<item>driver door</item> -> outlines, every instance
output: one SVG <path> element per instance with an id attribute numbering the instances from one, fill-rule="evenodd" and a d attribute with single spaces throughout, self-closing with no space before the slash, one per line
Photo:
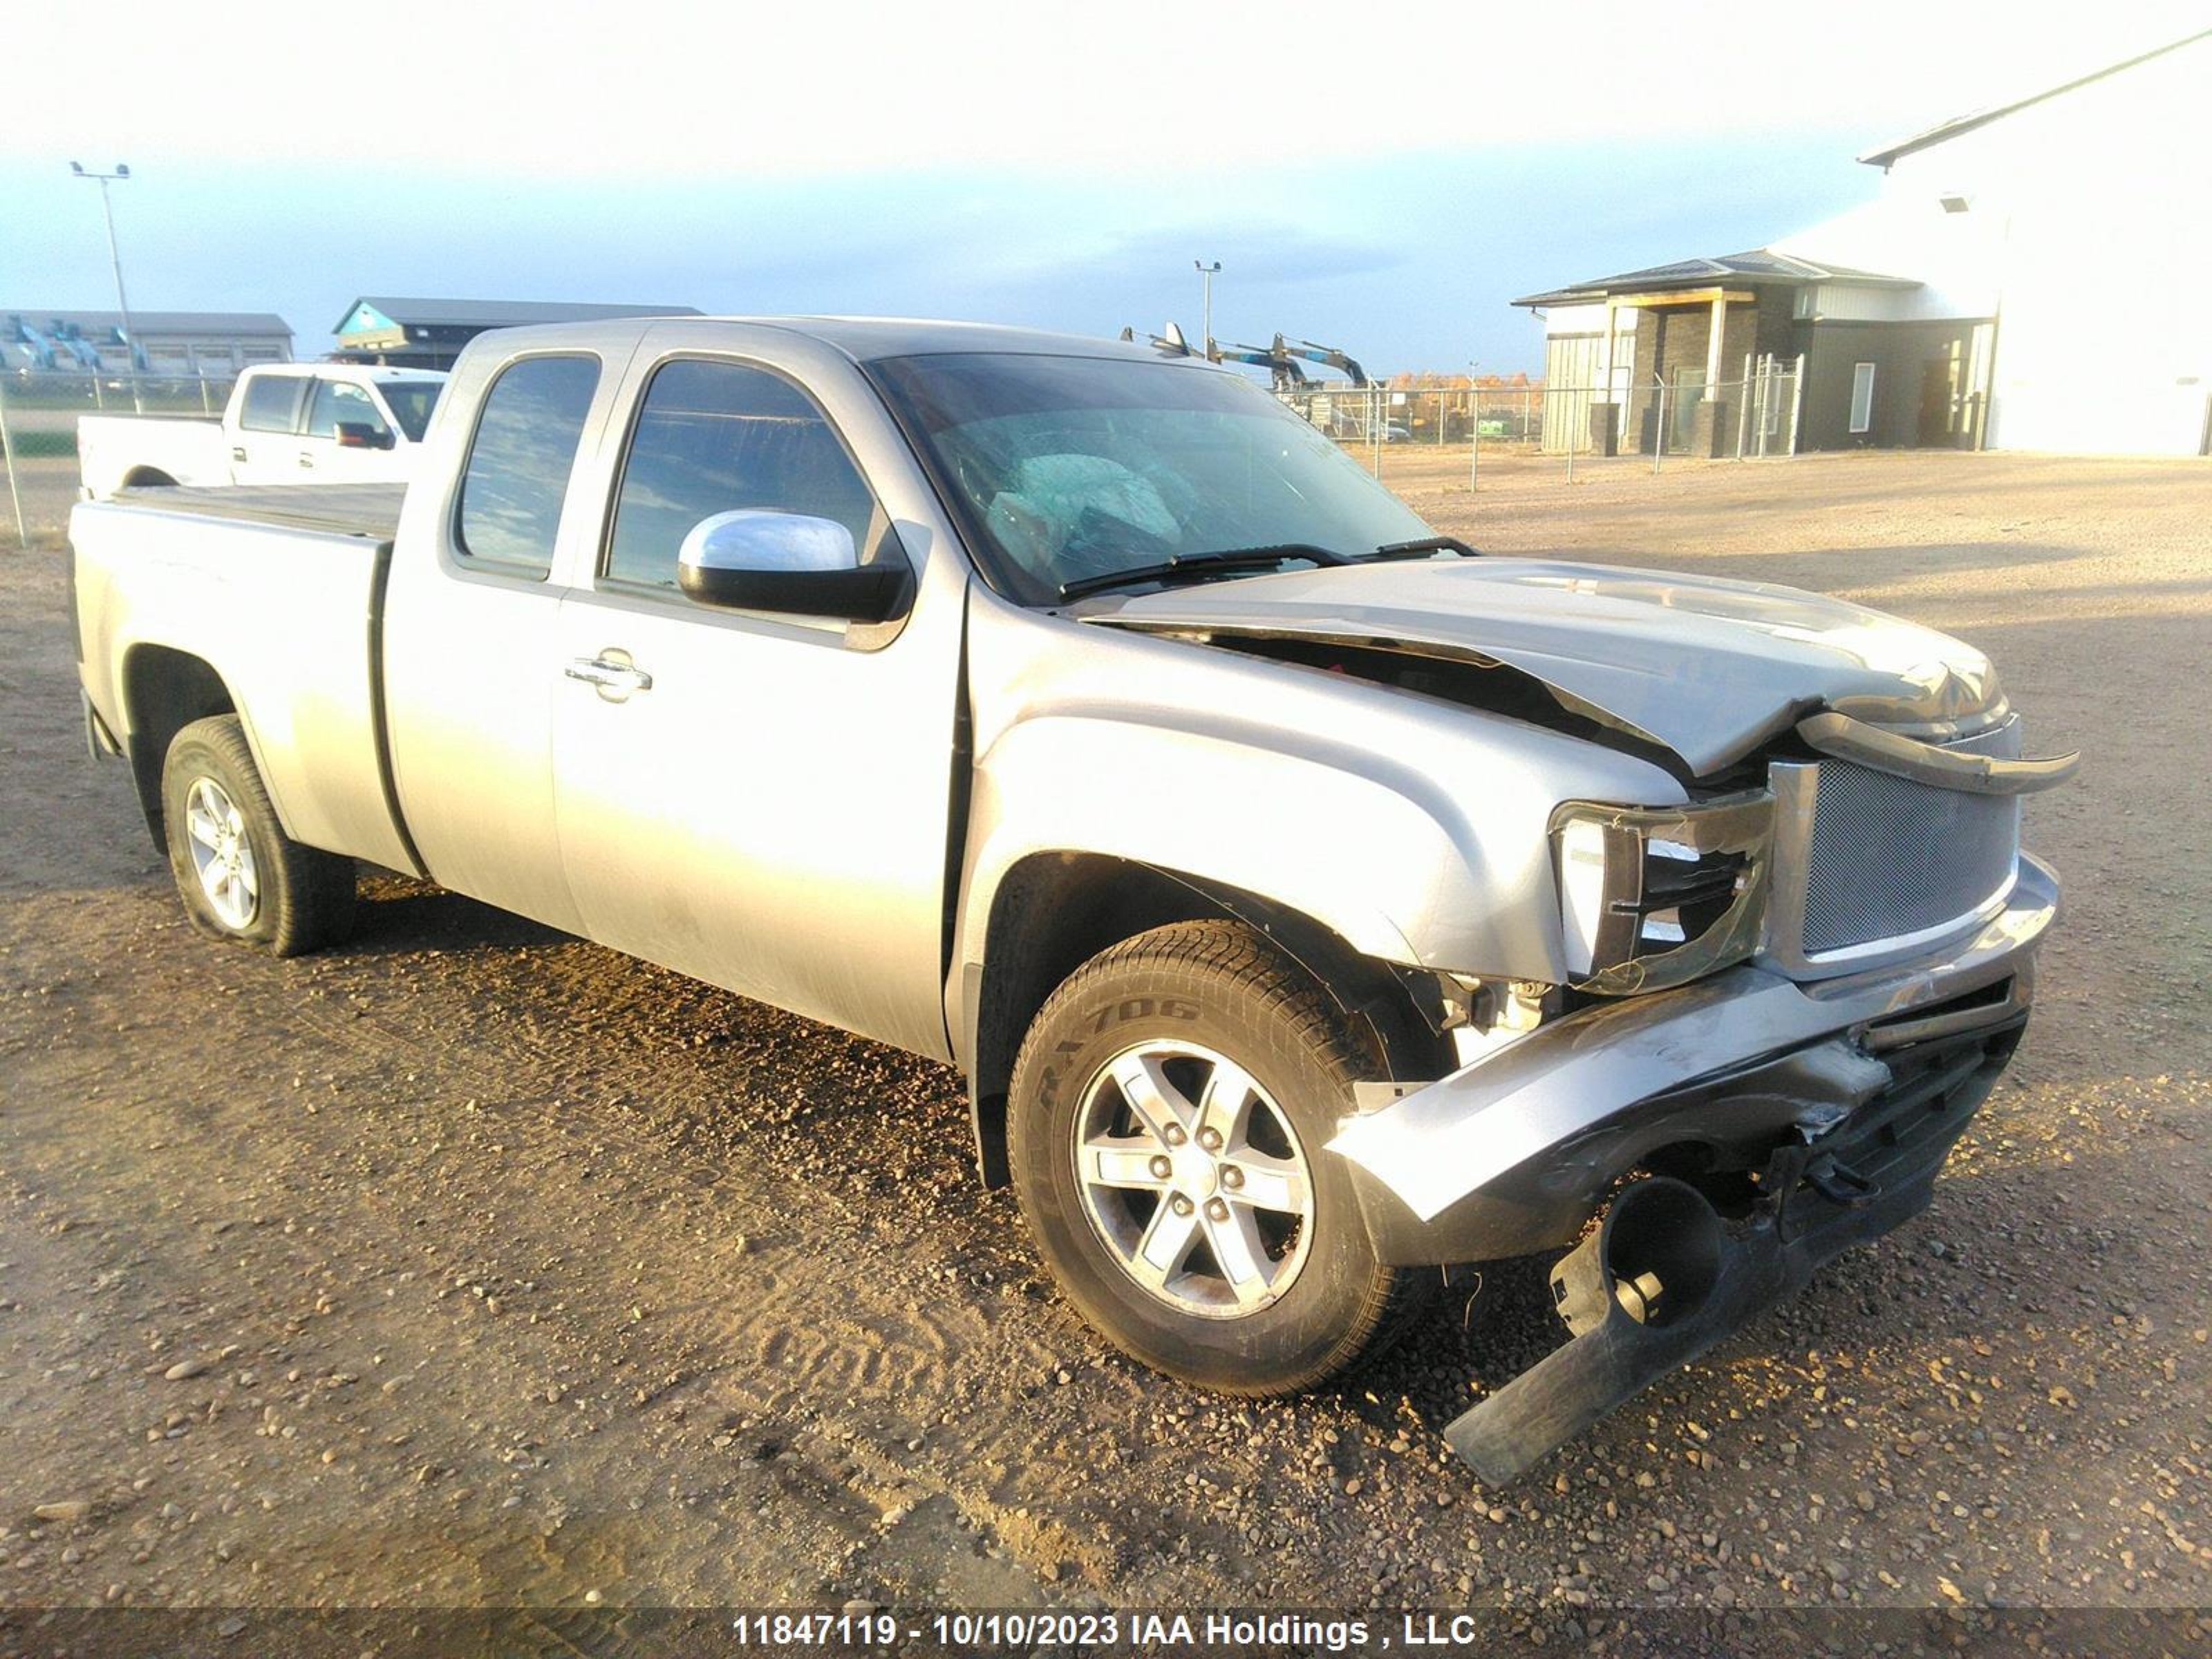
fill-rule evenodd
<path id="1" fill-rule="evenodd" d="M 368 388 L 354 382 L 317 377 L 308 404 L 298 461 L 303 475 L 319 482 L 349 482 L 391 477 L 392 465 L 386 452 L 397 442 L 395 433 Z M 341 423 L 368 428 L 380 447 L 351 448 L 341 443 L 337 428 Z"/>

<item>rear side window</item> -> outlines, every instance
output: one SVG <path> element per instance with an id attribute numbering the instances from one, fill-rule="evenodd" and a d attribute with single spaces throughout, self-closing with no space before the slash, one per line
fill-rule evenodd
<path id="1" fill-rule="evenodd" d="M 457 551 L 470 560 L 526 568 L 542 577 L 550 571 L 564 497 L 601 366 L 594 356 L 563 356 L 526 358 L 503 370 L 487 392 L 462 480 L 456 523 Z"/>
<path id="2" fill-rule="evenodd" d="M 241 428 L 254 431 L 290 433 L 295 429 L 299 395 L 305 376 L 264 374 L 252 378 L 247 383 L 240 416 Z"/>

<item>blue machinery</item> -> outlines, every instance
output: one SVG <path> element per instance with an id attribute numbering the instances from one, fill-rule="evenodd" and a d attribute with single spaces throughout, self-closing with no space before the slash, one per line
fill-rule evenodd
<path id="1" fill-rule="evenodd" d="M 0 346 L 15 348 L 28 362 L 28 366 L 42 370 L 74 368 L 97 373 L 106 368 L 100 349 L 76 323 L 53 319 L 42 327 L 18 314 L 10 316 L 0 331 Z M 100 344 L 127 347 L 126 356 L 140 371 L 149 367 L 142 352 L 125 339 L 120 326 L 112 326 Z"/>
<path id="2" fill-rule="evenodd" d="M 1346 375 L 1352 388 L 1365 389 L 1371 384 L 1359 362 L 1341 350 L 1302 340 L 1288 340 L 1279 331 L 1267 348 L 1208 340 L 1203 355 L 1211 362 L 1243 363 L 1269 369 L 1273 390 L 1281 393 L 1304 388 L 1311 380 L 1301 364 L 1310 362 L 1331 368 Z M 1164 335 L 1148 336 L 1155 348 L 1180 356 L 1197 355 L 1176 325 L 1170 322 Z M 1134 330 L 1124 328 L 1121 338 L 1133 341 Z"/>

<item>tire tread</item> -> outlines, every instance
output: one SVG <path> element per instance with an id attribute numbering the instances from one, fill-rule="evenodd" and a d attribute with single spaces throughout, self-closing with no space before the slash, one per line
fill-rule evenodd
<path id="1" fill-rule="evenodd" d="M 355 860 L 300 843 L 285 835 L 256 766 L 239 716 L 226 714 L 194 721 L 176 733 L 165 759 L 162 793 L 165 807 L 170 803 L 180 757 L 195 744 L 212 752 L 228 775 L 221 780 L 259 833 L 256 856 L 276 866 L 263 876 L 263 912 L 255 921 L 268 927 L 259 936 L 240 935 L 212 921 L 195 901 L 195 878 L 179 830 L 170 825 L 168 841 L 171 866 L 189 915 L 203 930 L 236 942 L 252 944 L 280 958 L 302 954 L 339 942 L 351 932 L 356 905 L 357 872 Z"/>
<path id="2" fill-rule="evenodd" d="M 1278 1042 L 1281 1057 L 1310 1060 L 1349 1081 L 1383 1074 L 1386 1064 L 1371 1041 L 1364 1041 L 1322 984 L 1273 943 L 1243 922 L 1210 919 L 1170 924 L 1125 940 L 1093 957 L 1055 989 L 1033 1022 L 1016 1060 L 1011 1099 L 1029 1099 L 1028 1080 L 1041 1037 L 1070 1004 L 1093 995 L 1115 977 L 1140 968 L 1164 991 L 1217 992 L 1227 987 L 1268 1006 L 1284 1019 L 1305 1054 L 1295 1056 Z M 1293 1375 L 1253 1384 L 1212 1383 L 1218 1392 L 1262 1399 L 1290 1395 L 1322 1385 L 1396 1339 L 1427 1301 L 1431 1278 L 1423 1271 L 1376 1265 L 1363 1287 L 1358 1310 L 1335 1342 L 1310 1365 Z M 1035 1128 L 1018 1111 L 1008 1127 L 1016 1137 Z"/>

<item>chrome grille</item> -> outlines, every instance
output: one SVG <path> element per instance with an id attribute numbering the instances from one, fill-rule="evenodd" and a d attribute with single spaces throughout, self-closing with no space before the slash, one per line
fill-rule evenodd
<path id="1" fill-rule="evenodd" d="M 2018 798 L 1976 795 L 1929 786 L 1839 759 L 1775 768 L 1778 803 L 1796 802 L 1795 831 L 1778 834 L 1778 902 L 1776 954 L 1790 963 L 1815 972 L 1869 965 L 1893 941 L 1899 947 L 1966 921 L 2009 887 L 2016 869 L 2020 815 Z M 1945 747 L 2009 757 L 2021 752 L 2017 720 Z"/>

